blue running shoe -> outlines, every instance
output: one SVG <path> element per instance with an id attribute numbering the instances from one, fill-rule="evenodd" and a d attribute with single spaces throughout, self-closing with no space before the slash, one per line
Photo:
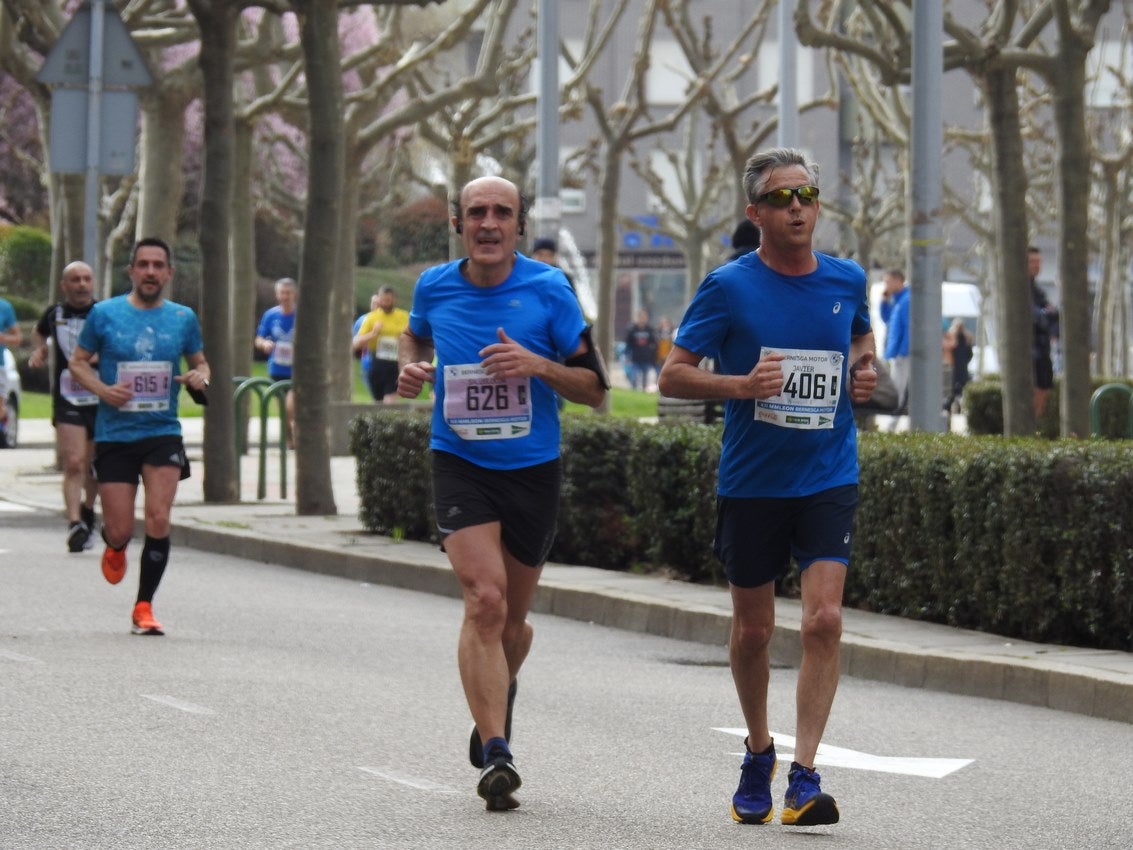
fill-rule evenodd
<path id="1" fill-rule="evenodd" d="M 781 819 L 782 823 L 788 825 L 808 826 L 838 823 L 840 814 L 833 797 L 821 791 L 820 776 L 815 770 L 804 767 L 796 762 L 792 762 L 789 773 L 789 783 Z"/>
<path id="2" fill-rule="evenodd" d="M 745 754 L 742 766 L 739 786 L 733 797 L 730 811 L 733 819 L 738 823 L 751 824 L 766 824 L 773 818 L 773 804 L 770 785 L 777 768 L 777 757 L 772 743 L 768 753 L 754 754 L 749 750 L 745 738 Z"/>
<path id="3" fill-rule="evenodd" d="M 471 732 L 469 746 L 469 760 L 473 767 L 483 768 L 485 764 L 482 741 L 478 730 L 474 724 Z M 511 736 L 513 708 L 517 692 L 517 679 L 513 679 L 509 685 L 507 703 L 507 710 L 505 722 L 505 738 L 510 744 Z"/>
<path id="4" fill-rule="evenodd" d="M 486 801 L 486 810 L 491 811 L 503 811 L 516 808 L 519 804 L 513 794 L 523 783 L 512 762 L 513 756 L 503 748 L 493 748 L 485 757 L 485 765 L 481 773 L 477 789 L 478 794 Z"/>

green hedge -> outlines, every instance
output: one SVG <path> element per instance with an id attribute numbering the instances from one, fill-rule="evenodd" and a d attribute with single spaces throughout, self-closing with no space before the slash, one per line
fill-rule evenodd
<path id="1" fill-rule="evenodd" d="M 987 631 L 1034 641 L 1133 650 L 1133 444 L 1129 441 L 1055 441 L 915 434 L 862 434 L 860 439 L 861 499 L 845 596 L 847 606 Z M 656 569 L 686 580 L 723 582 L 722 573 L 711 552 L 715 526 L 715 484 L 721 433 L 720 426 L 652 426 L 617 420 L 566 416 L 563 429 L 563 502 L 552 560 L 613 569 Z M 354 421 L 352 433 L 364 527 L 373 532 L 436 541 L 431 508 L 427 416 L 378 411 Z"/>
<path id="2" fill-rule="evenodd" d="M 1003 435 L 1003 414 L 1002 387 L 998 376 L 992 376 L 985 380 L 974 381 L 966 386 L 963 399 L 969 433 L 979 435 Z M 1099 413 L 1100 436 L 1109 439 L 1124 439 L 1127 434 L 1129 407 L 1127 401 L 1112 396 L 1102 400 Z M 1061 380 L 1056 379 L 1048 399 L 1044 413 L 1037 424 L 1037 435 L 1049 439 L 1058 439 L 1060 431 L 1060 416 L 1059 412 Z M 1133 381 L 1123 378 L 1096 377 L 1091 380 L 1091 394 L 1104 384 L 1121 383 L 1133 387 Z"/>

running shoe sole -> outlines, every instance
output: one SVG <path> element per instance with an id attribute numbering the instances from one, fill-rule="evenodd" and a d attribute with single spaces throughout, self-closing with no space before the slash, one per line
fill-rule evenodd
<path id="1" fill-rule="evenodd" d="M 748 816 L 741 816 L 737 811 L 733 802 L 730 806 L 730 813 L 733 820 L 737 823 L 752 825 L 761 825 L 769 823 L 773 819 L 774 811 L 773 805 L 762 817 Z"/>
<path id="2" fill-rule="evenodd" d="M 469 759 L 472 766 L 481 769 L 485 766 L 483 758 L 483 744 L 478 730 L 474 724 L 470 733 L 469 750 Z M 509 686 L 506 718 L 505 723 L 505 738 L 510 744 L 511 738 L 513 709 L 518 687 L 518 679 L 513 679 Z"/>
<path id="3" fill-rule="evenodd" d="M 91 530 L 83 523 L 79 522 L 72 525 L 69 531 L 67 539 L 68 551 L 72 553 L 80 552 L 91 546 Z"/>
<path id="4" fill-rule="evenodd" d="M 163 627 L 159 625 L 155 626 L 144 627 L 134 624 L 131 630 L 134 635 L 160 636 L 164 635 Z"/>
<path id="5" fill-rule="evenodd" d="M 521 778 L 507 757 L 498 757 L 483 769 L 476 791 L 486 802 L 486 809 L 495 811 L 515 808 L 518 804 L 511 795 L 522 786 Z"/>
<path id="6" fill-rule="evenodd" d="M 520 802 L 510 793 L 486 799 L 486 811 L 507 811 L 515 809 L 520 806 Z"/>
<path id="7" fill-rule="evenodd" d="M 840 814 L 835 801 L 829 794 L 820 793 L 809 801 L 799 809 L 784 808 L 781 817 L 781 822 L 786 825 L 809 826 L 834 824 L 839 821 Z"/>

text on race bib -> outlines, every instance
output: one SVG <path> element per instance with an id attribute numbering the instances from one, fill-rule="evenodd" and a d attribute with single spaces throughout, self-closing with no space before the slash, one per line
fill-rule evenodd
<path id="1" fill-rule="evenodd" d="M 169 409 L 172 383 L 172 363 L 168 361 L 126 361 L 118 364 L 118 384 L 126 383 L 133 393 L 133 398 L 118 409 L 123 411 L 138 412 L 164 411 Z"/>
<path id="2" fill-rule="evenodd" d="M 444 416 L 446 423 L 464 440 L 513 439 L 530 434 L 532 419 L 529 378 L 503 379 L 491 378 L 479 364 L 445 366 L 443 374 L 445 395 Z"/>
<path id="3" fill-rule="evenodd" d="M 795 349 L 775 349 L 763 347 L 760 357 L 776 352 L 785 356 L 780 363 L 784 378 L 784 386 L 779 395 L 763 400 L 755 399 L 755 419 L 780 427 L 800 429 L 832 429 L 842 387 L 843 353 L 835 351 Z"/>
<path id="4" fill-rule="evenodd" d="M 75 380 L 69 368 L 65 368 L 60 375 L 59 388 L 61 397 L 73 406 L 90 406 L 98 403 L 98 397 Z"/>

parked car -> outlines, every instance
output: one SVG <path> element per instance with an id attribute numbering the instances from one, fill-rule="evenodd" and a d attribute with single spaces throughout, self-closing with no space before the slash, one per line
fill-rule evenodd
<path id="1" fill-rule="evenodd" d="M 18 444 L 19 420 L 21 405 L 21 382 L 14 353 L 5 347 L 0 353 L 2 371 L 0 381 L 0 386 L 4 389 L 7 406 L 7 421 L 0 424 L 0 448 L 16 448 Z"/>

